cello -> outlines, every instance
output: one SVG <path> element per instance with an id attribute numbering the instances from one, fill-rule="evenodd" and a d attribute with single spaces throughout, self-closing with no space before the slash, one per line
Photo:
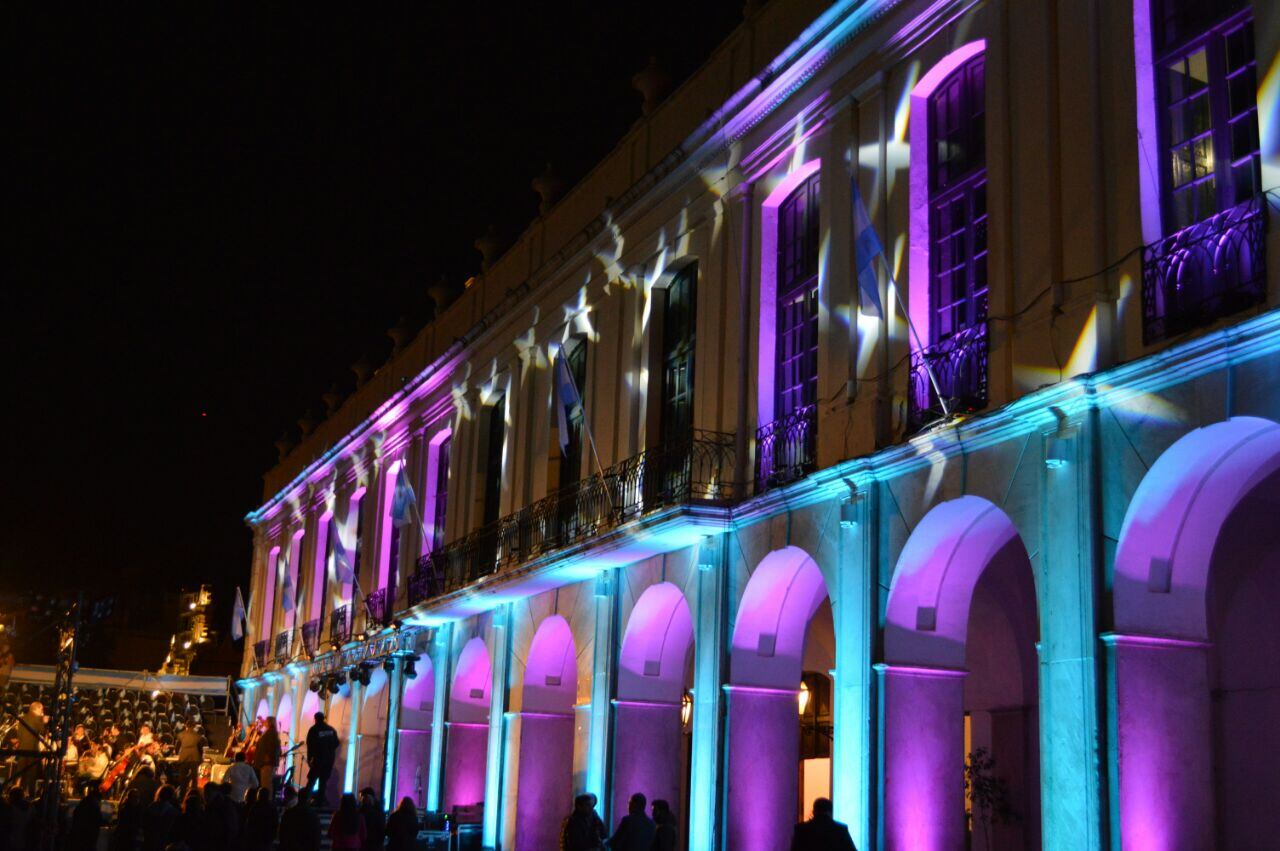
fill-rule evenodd
<path id="1" fill-rule="evenodd" d="M 99 787 L 100 793 L 107 794 L 116 781 L 127 772 L 130 758 L 138 751 L 140 745 L 135 744 L 122 752 L 112 763 L 102 777 Z"/>

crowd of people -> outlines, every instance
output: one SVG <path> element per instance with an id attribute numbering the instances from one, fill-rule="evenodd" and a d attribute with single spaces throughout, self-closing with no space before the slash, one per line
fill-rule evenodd
<path id="1" fill-rule="evenodd" d="M 659 798 L 652 801 L 651 814 L 646 814 L 647 797 L 641 793 L 632 795 L 628 803 L 628 811 L 610 837 L 596 810 L 597 799 L 594 794 L 586 793 L 575 797 L 573 812 L 562 822 L 560 851 L 675 851 L 680 847 L 677 820 L 668 802 Z M 834 820 L 832 801 L 818 797 L 813 803 L 811 819 L 796 825 L 790 851 L 856 851 L 847 826 Z"/>

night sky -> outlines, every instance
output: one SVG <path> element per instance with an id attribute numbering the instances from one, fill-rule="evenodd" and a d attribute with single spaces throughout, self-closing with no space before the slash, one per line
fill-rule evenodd
<path id="1" fill-rule="evenodd" d="M 226 632 L 232 588 L 248 583 L 252 539 L 241 518 L 260 503 L 262 474 L 277 460 L 273 442 L 337 383 L 345 392 L 355 385 L 349 366 L 363 356 L 380 365 L 392 347 L 384 332 L 405 315 L 419 328 L 428 313 L 427 288 L 443 274 L 456 284 L 479 269 L 472 241 L 491 224 L 510 240 L 536 215 L 537 199 L 528 184 L 550 161 L 570 186 L 610 150 L 641 114 L 630 79 L 655 54 L 675 81 L 685 79 L 741 19 L 742 2 L 659 2 L 512 5 L 514 13 L 478 4 L 420 4 L 421 16 L 370 5 L 341 10 L 261 4 L 240 13 L 213 6 L 207 18 L 183 3 L 179 17 L 138 18 L 111 3 L 60 11 L 38 5 L 7 10 L 9 87 L 7 195 L 11 212 L 5 279 L 5 363 L 11 382 L 4 417 L 6 456 L 0 595 L 34 591 L 116 593 L 133 627 L 167 634 L 155 593 L 212 581 L 220 600 L 216 626 Z M 93 662 L 155 667 L 161 659 L 115 658 Z"/>

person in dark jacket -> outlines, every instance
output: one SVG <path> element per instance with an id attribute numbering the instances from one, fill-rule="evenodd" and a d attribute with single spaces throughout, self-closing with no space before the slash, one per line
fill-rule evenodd
<path id="1" fill-rule="evenodd" d="M 34 751 L 39 749 L 45 728 L 44 706 L 38 701 L 32 701 L 29 705 L 26 713 L 19 717 L 16 732 L 19 750 Z M 38 757 L 24 757 L 17 760 L 13 777 L 20 781 L 24 791 L 29 798 L 34 796 L 41 773 L 41 762 Z"/>
<path id="2" fill-rule="evenodd" d="M 128 783 L 128 790 L 137 790 L 142 801 L 153 801 L 159 784 L 153 769 L 149 766 L 143 764 Z"/>
<path id="3" fill-rule="evenodd" d="M 270 851 L 275 840 L 278 830 L 278 818 L 271 794 L 267 789 L 259 788 L 252 803 L 247 807 L 243 833 L 243 847 L 248 851 Z"/>
<path id="4" fill-rule="evenodd" d="M 855 847 L 846 825 L 834 820 L 832 802 L 826 798 L 818 798 L 813 801 L 811 819 L 795 826 L 790 851 L 856 851 Z"/>
<path id="5" fill-rule="evenodd" d="M 205 739 L 195 725 L 187 724 L 178 735 L 176 741 L 178 749 L 176 766 L 176 778 L 175 785 L 181 790 L 187 789 L 196 781 L 200 763 L 202 759 Z"/>
<path id="6" fill-rule="evenodd" d="M 109 844 L 110 851 L 136 851 L 142 824 L 143 805 L 140 793 L 137 789 L 130 789 L 117 811 L 116 823 Z"/>
<path id="7" fill-rule="evenodd" d="M 292 786 L 285 788 L 285 809 L 280 819 L 279 832 L 279 851 L 319 851 L 322 839 L 320 820 L 316 812 L 308 804 L 307 795 L 298 793 Z"/>
<path id="8" fill-rule="evenodd" d="M 654 851 L 676 851 L 678 844 L 678 831 L 675 816 L 666 800 L 657 799 L 652 802 L 651 812 L 655 825 L 655 841 L 653 845 Z"/>
<path id="9" fill-rule="evenodd" d="M 209 841 L 206 816 L 201 795 L 194 790 L 187 793 L 182 803 L 182 810 L 175 822 L 170 837 L 170 841 L 184 844 L 192 851 L 214 851 L 214 847 Z"/>
<path id="10" fill-rule="evenodd" d="M 314 723 L 307 735 L 306 742 L 308 773 L 307 782 L 303 792 L 304 796 L 312 794 L 312 787 L 315 786 L 315 802 L 320 806 L 326 806 L 326 787 L 333 770 L 339 743 L 337 731 L 325 722 L 325 716 L 321 711 L 314 714 Z"/>
<path id="11" fill-rule="evenodd" d="M 641 793 L 634 793 L 628 802 L 628 814 L 622 818 L 615 832 L 608 842 L 608 847 L 614 851 L 652 851 L 656 833 L 656 825 L 645 813 L 647 798 Z"/>
<path id="12" fill-rule="evenodd" d="M 372 788 L 366 787 L 360 792 L 360 806 L 361 814 L 365 824 L 366 836 L 363 848 L 367 851 L 372 851 L 383 848 L 384 839 L 386 830 L 386 817 L 377 795 Z"/>
<path id="13" fill-rule="evenodd" d="M 273 780 L 282 755 L 281 742 L 274 715 L 265 719 L 266 727 L 256 744 L 254 752 L 253 766 L 258 771 L 260 786 L 271 791 L 274 787 Z"/>
<path id="14" fill-rule="evenodd" d="M 101 794 L 97 786 L 89 788 L 83 799 L 76 805 L 72 817 L 66 847 L 69 851 L 96 851 L 100 829 L 105 823 L 101 810 Z"/>
<path id="15" fill-rule="evenodd" d="M 563 822 L 561 832 L 561 851 L 599 851 L 606 837 L 606 831 L 594 808 L 595 797 L 590 794 L 581 794 L 575 797 L 573 811 Z"/>
<path id="16" fill-rule="evenodd" d="M 397 808 L 387 820 L 386 826 L 387 848 L 391 851 L 414 851 L 419 824 L 417 808 L 412 798 L 405 796 Z"/>
<path id="17" fill-rule="evenodd" d="M 142 851 L 163 851 L 171 840 L 179 813 L 176 803 L 175 789 L 171 786 L 164 785 L 157 790 L 153 801 L 146 806 L 142 814 Z"/>
<path id="18" fill-rule="evenodd" d="M 347 793 L 342 796 L 338 808 L 332 816 L 329 829 L 330 846 L 333 851 L 362 851 L 366 837 L 365 823 L 354 795 Z"/>

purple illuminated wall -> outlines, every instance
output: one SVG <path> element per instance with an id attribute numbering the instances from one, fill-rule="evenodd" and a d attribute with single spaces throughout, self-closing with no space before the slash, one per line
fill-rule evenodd
<path id="1" fill-rule="evenodd" d="M 1119 831 L 1125 848 L 1264 847 L 1280 832 L 1280 820 L 1273 802 L 1280 798 L 1276 767 L 1280 757 L 1280 737 L 1275 730 L 1280 680 L 1274 660 L 1279 651 L 1273 615 L 1280 603 L 1280 533 L 1274 520 L 1280 496 L 1280 424 L 1256 418 L 1237 418 L 1193 431 L 1173 444 L 1151 467 L 1132 498 L 1118 542 L 1114 572 L 1115 634 L 1110 638 Z"/>
<path id="2" fill-rule="evenodd" d="M 432 713 L 434 702 L 434 675 L 429 657 L 423 655 L 417 664 L 417 677 L 406 680 L 400 706 L 396 775 L 396 802 L 407 795 L 420 807 L 425 807 L 430 767 L 430 752 L 432 728 Z"/>
<path id="3" fill-rule="evenodd" d="M 516 849 L 556 848 L 559 841 L 559 829 L 567 807 L 572 801 L 573 788 L 572 781 L 574 730 L 573 706 L 576 695 L 576 654 L 571 629 L 563 617 L 553 614 L 541 622 L 530 645 L 525 670 L 519 751 L 516 815 Z"/>
<path id="4" fill-rule="evenodd" d="M 450 695 L 449 716 L 446 744 L 445 786 L 443 793 L 443 807 L 447 811 L 458 805 L 469 805 L 484 801 L 489 727 L 488 722 L 492 671 L 487 647 L 481 637 L 469 639 L 459 656 Z"/>
<path id="5" fill-rule="evenodd" d="M 789 547 L 769 553 L 754 571 L 743 594 L 734 627 L 731 650 L 731 685 L 728 692 L 727 847 L 747 851 L 767 851 L 788 846 L 798 807 L 799 721 L 797 699 L 809 622 L 827 596 L 824 578 L 815 562 L 800 548 Z"/>
<path id="6" fill-rule="evenodd" d="M 686 816 L 679 811 L 687 765 L 685 735 L 679 714 L 693 645 L 693 630 L 689 607 L 681 589 L 666 581 L 649 587 L 637 600 L 629 616 L 619 655 L 618 698 L 615 702 L 615 725 L 613 805 L 615 820 L 625 813 L 628 798 L 635 792 L 643 792 L 649 800 L 665 799 L 676 809 L 678 820 Z"/>

